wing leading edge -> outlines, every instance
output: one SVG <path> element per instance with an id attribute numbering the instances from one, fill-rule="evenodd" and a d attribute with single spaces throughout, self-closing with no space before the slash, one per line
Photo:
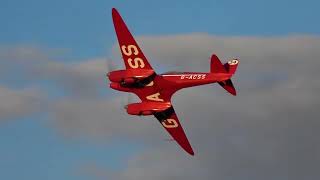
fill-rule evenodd
<path id="1" fill-rule="evenodd" d="M 163 112 L 155 114 L 155 116 L 159 121 L 161 124 L 168 132 L 172 137 L 185 151 L 191 155 L 194 155 L 194 152 L 187 138 L 183 129 L 175 112 L 173 108 L 174 107 L 172 107 L 167 110 Z"/>

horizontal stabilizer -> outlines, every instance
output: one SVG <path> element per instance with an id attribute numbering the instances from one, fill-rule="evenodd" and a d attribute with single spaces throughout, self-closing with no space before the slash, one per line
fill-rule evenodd
<path id="1" fill-rule="evenodd" d="M 236 96 L 236 89 L 235 89 L 233 84 L 231 80 L 232 79 L 228 79 L 228 80 L 222 82 L 218 82 L 220 86 L 224 88 L 226 91 L 235 96 Z"/>

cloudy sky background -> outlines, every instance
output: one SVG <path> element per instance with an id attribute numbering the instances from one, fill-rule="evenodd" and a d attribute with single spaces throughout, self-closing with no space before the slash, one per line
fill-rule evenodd
<path id="1" fill-rule="evenodd" d="M 189 3 L 181 2 L 116 1 L 81 2 L 77 1 L 5 1 L 0 2 L 1 33 L 0 38 L 0 179 L 109 179 L 113 180 L 176 179 L 220 179 L 224 180 L 271 179 L 319 179 L 320 175 L 318 170 L 320 159 L 319 123 L 320 91 L 319 69 L 320 61 L 320 28 L 316 7 L 320 4 L 315 1 L 298 2 L 292 1 L 246 1 L 242 2 L 206 1 Z M 106 60 L 111 59 L 119 68 L 123 67 L 118 48 L 111 18 L 111 7 L 117 7 L 151 63 L 159 73 L 169 70 L 209 71 L 209 58 L 214 52 L 224 61 L 236 56 L 241 60 L 237 73 L 233 79 L 239 95 L 234 97 L 215 84 L 181 90 L 174 95 L 173 104 L 196 154 L 192 158 L 173 142 L 165 141 L 169 137 L 154 118 L 128 116 L 122 108 L 127 100 L 127 94 L 110 90 L 104 76 L 107 68 Z"/>

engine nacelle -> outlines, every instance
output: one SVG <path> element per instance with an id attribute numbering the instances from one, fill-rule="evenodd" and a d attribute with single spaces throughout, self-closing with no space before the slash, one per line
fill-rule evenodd
<path id="1" fill-rule="evenodd" d="M 170 102 L 140 102 L 142 103 L 137 103 L 129 104 L 126 106 L 127 112 L 128 114 L 133 115 L 142 115 L 146 116 L 148 115 L 152 115 L 155 113 L 164 111 L 172 106 Z"/>
<path id="2" fill-rule="evenodd" d="M 121 83 L 111 82 L 110 84 L 110 88 L 114 89 L 115 90 L 127 92 L 131 92 L 133 90 L 130 88 L 124 87 L 119 84 Z"/>
<path id="3" fill-rule="evenodd" d="M 154 72 L 153 70 L 145 69 L 138 69 L 140 70 L 134 69 L 129 69 L 125 70 L 120 70 L 109 72 L 107 75 L 111 82 L 122 83 L 128 84 L 132 84 L 136 82 L 137 81 L 147 78 L 154 74 Z"/>

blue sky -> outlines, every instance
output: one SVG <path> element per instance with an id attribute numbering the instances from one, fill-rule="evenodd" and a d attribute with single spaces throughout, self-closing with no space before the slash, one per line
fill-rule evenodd
<path id="1" fill-rule="evenodd" d="M 51 1 L 37 0 L 20 1 L 14 0 L 0 0 L 0 20 L 1 24 L 0 37 L 0 47 L 10 47 L 30 45 L 48 49 L 63 50 L 61 54 L 54 56 L 62 62 L 72 62 L 83 61 L 87 59 L 110 57 L 112 46 L 117 42 L 111 18 L 111 8 L 116 7 L 124 19 L 134 35 L 174 35 L 198 32 L 227 36 L 281 36 L 291 34 L 299 34 L 320 35 L 320 28 L 318 10 L 320 5 L 318 1 L 269 0 L 265 1 L 225 1 L 221 0 L 211 1 L 159 1 L 155 2 L 147 1 L 132 1 L 104 0 L 90 1 L 70 0 L 66 1 L 62 0 Z M 22 118 L 4 120 L 0 125 L 0 179 L 92 179 L 75 173 L 83 164 L 94 162 L 108 169 L 117 171 L 126 168 L 126 159 L 145 148 L 144 144 L 123 139 L 103 140 L 93 141 L 89 138 L 77 137 L 73 139 L 66 138 L 51 126 L 46 114 L 41 112 Z M 61 93 L 50 90 L 51 85 L 41 81 L 39 86 L 43 86 L 49 94 L 49 99 Z M 7 86 L 24 86 L 24 82 L 10 82 L 8 77 L 3 77 L 2 81 Z"/>
<path id="2" fill-rule="evenodd" d="M 116 6 L 132 30 L 137 35 L 152 35 L 177 34 L 195 32 L 204 32 L 221 35 L 261 35 L 265 36 L 278 35 L 283 35 L 291 33 L 303 33 L 318 34 L 320 31 L 320 26 L 318 22 L 318 1 L 291 1 L 287 0 L 277 1 L 247 1 L 191 1 L 187 2 L 181 1 L 163 1 L 159 2 L 139 1 L 113 1 L 99 0 L 94 2 L 70 0 L 71 1 L 43 1 L 39 0 L 21 1 L 1 1 L 1 6 L 0 19 L 2 23 L 2 28 L 0 38 L 2 44 L 38 44 L 52 48 L 66 48 L 72 51 L 66 54 L 66 58 L 90 58 L 93 56 L 105 56 L 108 52 L 111 46 L 115 41 L 114 31 L 112 25 L 110 9 Z"/>
<path id="3" fill-rule="evenodd" d="M 130 154 L 128 151 L 129 148 L 132 154 L 140 148 L 136 145 L 138 144 L 123 141 L 120 143 L 115 140 L 115 142 L 108 142 L 108 145 L 104 142 L 92 142 L 84 140 L 70 139 L 66 141 L 57 135 L 57 132 L 53 132 L 53 130 L 48 128 L 44 117 L 35 117 L 43 120 L 29 119 L 31 118 L 17 120 L 2 125 L 0 133 L 1 137 L 1 161 L 0 165 L 1 173 L 1 178 L 16 179 L 20 179 L 26 177 L 30 179 L 79 179 L 83 176 L 86 176 L 86 172 L 81 172 L 81 169 L 87 164 L 94 163 L 115 171 L 125 165 L 125 161 Z"/>

